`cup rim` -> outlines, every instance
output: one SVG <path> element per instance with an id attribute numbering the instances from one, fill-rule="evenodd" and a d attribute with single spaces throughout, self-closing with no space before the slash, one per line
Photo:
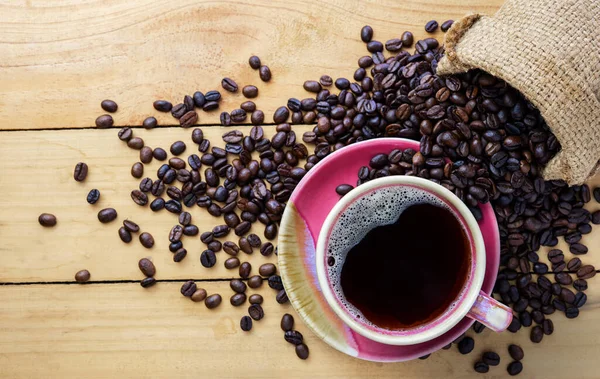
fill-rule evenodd
<path id="1" fill-rule="evenodd" d="M 352 329 L 365 337 L 378 342 L 391 345 L 408 345 L 426 342 L 443 334 L 449 330 L 465 317 L 479 295 L 485 274 L 486 256 L 483 238 L 477 222 L 468 207 L 453 193 L 442 186 L 422 178 L 410 176 L 390 176 L 372 180 L 355 188 L 340 199 L 327 215 L 319 234 L 316 251 L 316 268 L 318 281 L 324 296 L 328 304 L 337 315 Z M 326 268 L 325 257 L 326 243 L 339 214 L 349 205 L 364 194 L 381 187 L 390 186 L 405 186 L 410 185 L 425 189 L 453 206 L 463 219 L 464 223 L 472 237 L 472 261 L 471 280 L 466 282 L 467 288 L 462 290 L 463 295 L 459 303 L 452 311 L 443 313 L 447 317 L 443 321 L 428 328 L 415 332 L 407 334 L 382 333 L 368 328 L 363 324 L 357 321 L 340 305 L 336 295 L 332 291 Z"/>

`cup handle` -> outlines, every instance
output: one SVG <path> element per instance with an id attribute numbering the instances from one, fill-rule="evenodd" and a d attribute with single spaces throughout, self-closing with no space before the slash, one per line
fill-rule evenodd
<path id="1" fill-rule="evenodd" d="M 507 329 L 511 323 L 513 316 L 511 308 L 499 302 L 486 294 L 481 290 L 475 302 L 467 315 L 468 317 L 477 321 L 496 332 L 501 332 Z"/>

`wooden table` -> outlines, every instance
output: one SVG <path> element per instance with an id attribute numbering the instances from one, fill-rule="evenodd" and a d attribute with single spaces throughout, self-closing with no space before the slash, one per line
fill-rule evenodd
<path id="1" fill-rule="evenodd" d="M 151 103 L 157 98 L 180 99 L 186 94 L 218 88 L 221 78 L 229 75 L 241 84 L 257 84 L 261 91 L 256 103 L 268 116 L 290 96 L 305 96 L 302 81 L 322 74 L 351 77 L 358 58 L 367 52 L 358 37 L 361 26 L 371 23 L 379 40 L 385 41 L 411 29 L 423 38 L 423 26 L 429 19 L 456 19 L 470 11 L 493 13 L 503 0 L 319 1 L 260 0 L 216 1 L 97 0 L 81 1 L 17 0 L 0 4 L 0 347 L 0 378 L 216 377 L 405 378 L 459 378 L 475 375 L 471 368 L 484 349 L 499 351 L 503 363 L 489 372 L 488 377 L 504 377 L 509 360 L 506 348 L 511 341 L 523 345 L 526 351 L 524 377 L 555 378 L 600 376 L 595 368 L 600 350 L 600 284 L 597 278 L 590 280 L 589 300 L 577 320 L 568 320 L 561 314 L 552 315 L 557 330 L 538 347 L 529 342 L 528 333 L 497 335 L 487 331 L 477 337 L 475 352 L 463 358 L 455 349 L 434 354 L 429 360 L 394 364 L 364 362 L 341 354 L 320 341 L 296 317 L 297 327 L 304 335 L 312 354 L 306 362 L 296 358 L 292 346 L 284 342 L 279 325 L 281 315 L 294 309 L 277 304 L 269 287 L 256 291 L 265 295 L 265 316 L 248 335 L 239 329 L 239 320 L 247 309 L 229 306 L 229 279 L 237 275 L 220 264 L 208 271 L 199 264 L 200 240 L 187 238 L 188 258 L 176 265 L 166 247 L 166 234 L 175 221 L 169 214 L 151 212 L 132 203 L 128 192 L 138 184 L 128 171 L 139 155 L 117 139 L 117 128 L 99 130 L 94 127 L 101 99 L 112 98 L 120 104 L 115 119 L 117 126 L 132 125 L 149 146 L 167 146 L 178 138 L 190 143 L 190 130 L 167 126 L 148 131 L 138 127 L 146 116 L 155 115 Z M 117 238 L 117 224 L 129 217 L 157 238 L 157 246 L 147 251 L 138 243 L 125 245 Z M 179 295 L 179 288 L 186 279 L 193 279 L 210 293 L 222 293 L 225 303 L 212 311 Z M 149 256 L 157 265 L 159 284 L 147 290 L 139 287 L 138 259 Z M 265 85 L 246 62 L 255 53 L 272 68 L 273 80 Z M 201 113 L 199 122 L 210 140 L 219 141 L 218 113 Z M 593 251 L 584 259 L 600 268 L 600 231 L 583 238 Z M 118 223 L 100 224 L 95 217 L 98 210 L 109 205 L 119 210 Z M 91 172 L 84 183 L 72 181 L 73 166 L 80 160 L 88 163 Z M 42 212 L 56 213 L 60 223 L 53 229 L 39 227 L 36 217 Z M 211 228 L 216 220 L 197 210 L 192 217 L 202 231 Z M 84 267 L 92 272 L 92 284 L 74 285 L 73 274 Z M 84 202 L 88 190 L 99 187 L 102 199 L 93 207 Z M 231 110 L 242 101 L 241 94 L 226 95 L 221 108 Z M 254 267 L 274 259 L 255 254 L 246 258 Z M 162 126 L 174 123 L 171 116 L 157 115 Z M 154 161 L 146 170 L 153 173 L 159 165 Z M 298 134 L 310 127 L 297 126 Z"/>

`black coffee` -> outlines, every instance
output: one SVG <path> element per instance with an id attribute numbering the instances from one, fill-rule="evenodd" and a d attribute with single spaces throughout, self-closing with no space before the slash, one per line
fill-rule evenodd
<path id="1" fill-rule="evenodd" d="M 370 322 L 380 327 L 394 330 L 414 327 L 429 322 L 442 314 L 455 301 L 466 281 L 470 264 L 470 245 L 464 230 L 455 216 L 447 208 L 427 203 L 411 205 L 405 209 L 395 223 L 376 227 L 368 232 L 366 236 L 349 251 L 341 270 L 340 284 L 346 300 L 359 310 Z"/>

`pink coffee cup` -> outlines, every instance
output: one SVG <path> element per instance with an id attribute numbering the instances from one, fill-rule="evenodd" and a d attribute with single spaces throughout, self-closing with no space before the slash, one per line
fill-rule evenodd
<path id="1" fill-rule="evenodd" d="M 512 310 L 481 291 L 486 265 L 486 256 L 483 238 L 477 222 L 468 208 L 449 190 L 429 180 L 410 176 L 390 176 L 370 181 L 354 189 L 340 199 L 328 215 L 319 234 L 316 255 L 316 264 L 318 280 L 324 296 L 332 310 L 353 330 L 369 339 L 389 345 L 410 345 L 429 341 L 447 332 L 466 316 L 480 322 L 496 332 L 504 331 L 512 321 Z M 349 237 L 359 242 L 372 228 L 394 222 L 390 219 L 386 221 L 380 213 L 391 214 L 389 205 L 383 209 L 383 202 L 389 204 L 399 192 L 409 190 L 413 193 L 422 194 L 423 198 L 433 199 L 453 213 L 463 229 L 470 245 L 470 258 L 467 263 L 469 265 L 463 286 L 450 306 L 434 318 L 415 327 L 397 330 L 385 329 L 374 324 L 350 311 L 339 285 L 333 285 L 332 280 L 340 269 L 327 265 L 327 252 L 338 246 L 332 243 L 332 236 L 339 240 L 344 229 L 339 225 L 341 218 L 348 224 L 355 216 L 356 233 Z M 381 197 L 382 207 L 379 212 L 371 210 L 363 212 L 356 216 L 356 209 L 360 209 L 361 201 L 374 195 Z M 347 255 L 347 251 L 336 251 L 337 256 Z M 397 219 L 401 214 L 389 215 Z"/>

